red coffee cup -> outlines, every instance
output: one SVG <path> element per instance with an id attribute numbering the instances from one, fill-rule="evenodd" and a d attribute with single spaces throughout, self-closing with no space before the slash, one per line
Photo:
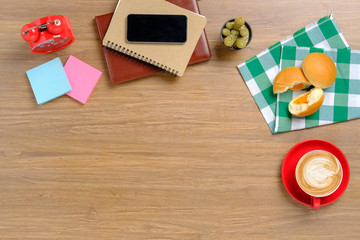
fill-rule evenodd
<path id="1" fill-rule="evenodd" d="M 350 178 L 350 169 L 346 157 L 338 147 L 331 143 L 320 139 L 311 139 L 299 143 L 292 147 L 285 157 L 283 162 L 282 169 L 282 177 L 284 185 L 287 190 L 292 197 L 299 202 L 305 205 L 312 206 L 315 210 L 321 207 L 332 203 L 338 199 L 342 195 L 346 189 Z M 342 180 L 340 184 L 335 191 L 330 194 L 326 196 L 320 197 L 315 197 L 308 194 L 302 190 L 297 182 L 295 175 L 295 170 L 298 163 L 301 158 L 306 154 L 315 150 L 321 150 L 326 151 L 332 154 L 337 158 L 341 165 L 343 174 L 342 175 Z"/>

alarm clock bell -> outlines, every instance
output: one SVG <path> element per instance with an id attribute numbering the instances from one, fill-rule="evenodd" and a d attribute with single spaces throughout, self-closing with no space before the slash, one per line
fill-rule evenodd
<path id="1" fill-rule="evenodd" d="M 39 54 L 52 52 L 60 50 L 72 44 L 75 39 L 73 35 L 69 20 L 66 16 L 59 15 L 50 16 L 41 18 L 23 26 L 21 30 L 21 35 L 24 40 L 29 43 L 29 46 L 32 52 Z"/>

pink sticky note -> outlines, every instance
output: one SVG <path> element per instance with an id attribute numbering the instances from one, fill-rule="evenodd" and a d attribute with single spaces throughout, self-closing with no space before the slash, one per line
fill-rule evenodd
<path id="1" fill-rule="evenodd" d="M 73 90 L 66 94 L 84 104 L 86 103 L 96 84 L 101 76 L 102 72 L 98 70 L 71 55 L 64 66 L 64 68 L 72 89 Z"/>

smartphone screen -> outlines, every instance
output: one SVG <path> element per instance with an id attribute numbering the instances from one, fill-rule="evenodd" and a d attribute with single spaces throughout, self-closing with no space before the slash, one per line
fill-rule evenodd
<path id="1" fill-rule="evenodd" d="M 127 17 L 127 41 L 134 43 L 138 42 L 139 43 L 185 43 L 187 39 L 187 17 L 184 15 L 168 15 L 146 14 L 129 14 Z"/>

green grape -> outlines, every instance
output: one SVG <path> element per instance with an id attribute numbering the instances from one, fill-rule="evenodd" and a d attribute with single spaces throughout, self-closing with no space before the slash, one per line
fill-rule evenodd
<path id="1" fill-rule="evenodd" d="M 248 42 L 248 38 L 246 37 L 240 37 L 238 38 L 237 38 L 235 42 L 235 46 L 238 48 L 245 48 Z"/>
<path id="2" fill-rule="evenodd" d="M 230 35 L 231 34 L 237 37 L 240 35 L 240 32 L 236 30 L 234 30 L 234 29 L 230 31 Z"/>
<path id="3" fill-rule="evenodd" d="M 230 35 L 225 38 L 224 41 L 225 46 L 230 47 L 232 47 L 234 44 L 237 38 L 236 36 L 230 34 Z"/>
<path id="4" fill-rule="evenodd" d="M 249 32 L 248 28 L 244 25 L 240 28 L 240 35 L 243 37 L 248 37 L 249 36 Z"/>
<path id="5" fill-rule="evenodd" d="M 234 22 L 227 22 L 226 24 L 226 28 L 230 30 L 232 30 L 234 25 Z"/>
<path id="6" fill-rule="evenodd" d="M 233 29 L 237 30 L 241 29 L 239 28 L 245 24 L 245 21 L 244 17 L 240 16 L 239 16 L 235 18 Z"/>
<path id="7" fill-rule="evenodd" d="M 227 28 L 223 28 L 222 31 L 222 35 L 225 36 L 229 36 L 231 33 L 229 29 Z"/>

